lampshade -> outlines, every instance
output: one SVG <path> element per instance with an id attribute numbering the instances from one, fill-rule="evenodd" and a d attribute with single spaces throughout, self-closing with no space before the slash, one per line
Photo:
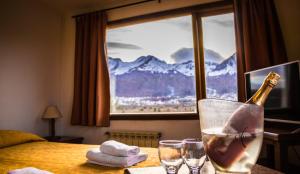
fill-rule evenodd
<path id="1" fill-rule="evenodd" d="M 56 106 L 48 106 L 45 111 L 42 117 L 43 118 L 45 119 L 58 118 L 62 117 L 62 115 Z"/>

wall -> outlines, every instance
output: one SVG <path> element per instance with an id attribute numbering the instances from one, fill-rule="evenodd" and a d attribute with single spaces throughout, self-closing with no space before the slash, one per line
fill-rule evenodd
<path id="1" fill-rule="evenodd" d="M 116 20 L 130 17 L 142 15 L 150 13 L 157 12 L 165 10 L 172 9 L 200 4 L 202 4 L 211 2 L 222 1 L 220 0 L 162 0 L 159 4 L 158 1 L 152 1 L 136 5 L 129 6 L 116 9 L 108 11 L 108 19 L 111 20 Z M 84 8 L 70 11 L 73 15 L 80 14 L 88 12 L 95 11 L 112 7 L 120 6 L 128 3 L 134 3 L 138 1 L 136 0 L 126 0 L 126 2 L 124 1 L 113 1 L 112 3 L 113 5 L 103 2 L 102 6 L 96 5 L 90 5 L 89 8 Z"/>
<path id="2" fill-rule="evenodd" d="M 5 0 L 0 3 L 0 71 L 0 129 L 16 129 L 36 133 L 43 135 L 48 134 L 48 125 L 46 121 L 41 120 L 41 116 L 45 108 L 49 104 L 55 104 L 59 103 L 60 75 L 61 25 L 62 19 L 62 15 L 57 13 L 52 9 L 45 6 L 36 1 L 30 0 L 23 1 L 17 0 Z"/>
<path id="3" fill-rule="evenodd" d="M 300 1 L 298 0 L 284 0 L 286 1 L 280 0 L 275 0 L 275 4 L 277 11 L 281 27 L 283 34 L 286 47 L 289 60 L 290 61 L 296 60 L 300 60 L 300 48 L 299 50 L 300 36 L 299 32 L 300 30 L 300 21 L 299 23 L 300 17 L 300 9 L 299 11 L 300 5 Z"/>

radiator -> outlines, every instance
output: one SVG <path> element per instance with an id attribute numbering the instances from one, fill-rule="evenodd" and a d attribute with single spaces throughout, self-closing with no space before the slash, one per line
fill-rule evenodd
<path id="1" fill-rule="evenodd" d="M 161 136 L 161 133 L 159 132 L 151 132 L 129 131 L 109 131 L 111 132 L 106 132 L 106 134 L 110 140 L 115 140 L 129 145 L 133 145 L 141 147 L 158 147 L 158 143 Z"/>

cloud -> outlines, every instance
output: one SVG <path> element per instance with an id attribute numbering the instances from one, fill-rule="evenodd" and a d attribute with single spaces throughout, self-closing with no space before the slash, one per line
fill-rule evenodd
<path id="1" fill-rule="evenodd" d="M 234 24 L 233 20 L 220 20 L 214 19 L 212 20 L 211 21 L 211 22 L 222 26 L 225 27 L 232 27 Z"/>
<path id="2" fill-rule="evenodd" d="M 121 52 L 117 52 L 109 50 L 108 51 L 108 55 L 119 55 L 120 53 Z"/>
<path id="3" fill-rule="evenodd" d="M 193 60 L 194 58 L 194 49 L 192 48 L 182 48 L 178 50 L 171 55 L 171 59 L 172 57 L 176 63 L 180 63 L 190 61 L 188 60 Z"/>
<path id="4" fill-rule="evenodd" d="M 183 30 L 190 31 L 191 31 L 192 27 L 191 29 L 192 23 L 191 25 L 191 20 L 190 20 L 185 17 L 180 17 L 182 18 L 178 18 L 175 20 L 166 20 L 164 23 L 175 26 Z"/>
<path id="5" fill-rule="evenodd" d="M 125 28 L 122 28 L 118 29 L 118 32 L 127 33 L 128 32 L 132 32 L 132 30 Z"/>
<path id="6" fill-rule="evenodd" d="M 170 23 L 180 28 L 181 29 L 189 31 L 191 31 L 191 26 L 192 26 L 190 21 L 180 21 L 176 22 Z"/>
<path id="7" fill-rule="evenodd" d="M 107 47 L 111 49 L 128 49 L 137 50 L 142 49 L 142 48 L 136 45 L 132 44 L 125 43 L 119 42 L 107 42 Z"/>

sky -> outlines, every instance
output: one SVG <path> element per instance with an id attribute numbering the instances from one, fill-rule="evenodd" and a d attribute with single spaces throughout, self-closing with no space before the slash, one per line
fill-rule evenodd
<path id="1" fill-rule="evenodd" d="M 108 30 L 107 33 L 108 57 L 120 58 L 124 61 L 129 62 L 134 60 L 141 56 L 152 55 L 165 61 L 168 63 L 176 63 L 176 56 L 181 54 L 174 54 L 183 49 L 190 50 L 193 48 L 192 25 L 192 20 L 190 15 L 188 16 L 178 17 L 132 25 Z M 232 55 L 235 51 L 234 31 L 233 24 L 233 14 L 226 14 L 209 17 L 202 18 L 203 23 L 204 47 L 215 51 L 226 58 Z"/>

